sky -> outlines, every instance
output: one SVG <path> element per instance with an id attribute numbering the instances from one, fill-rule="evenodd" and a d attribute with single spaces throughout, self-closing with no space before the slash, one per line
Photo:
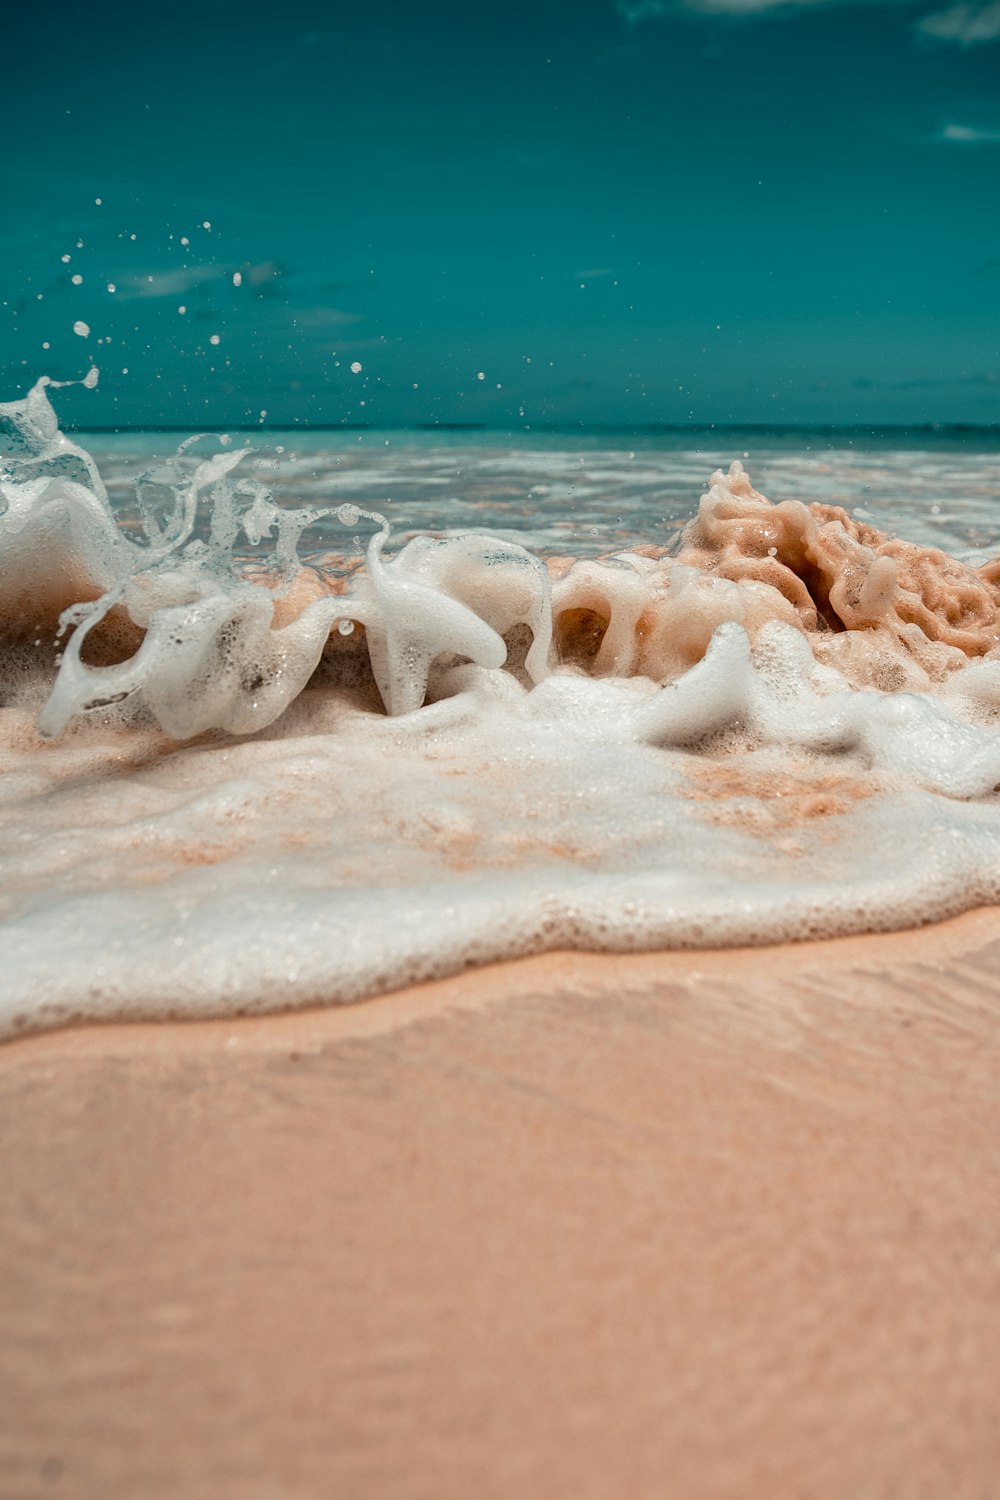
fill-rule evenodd
<path id="1" fill-rule="evenodd" d="M 76 381 L 97 365 L 98 386 L 59 392 L 63 418 L 81 426 L 387 425 L 466 423 L 518 429 L 555 425 L 1000 423 L 1000 0 L 408 0 L 269 4 L 179 0 L 169 8 L 55 3 L 18 7 L 6 20 L 0 96 L 0 400 L 20 394 L 40 375 Z"/>

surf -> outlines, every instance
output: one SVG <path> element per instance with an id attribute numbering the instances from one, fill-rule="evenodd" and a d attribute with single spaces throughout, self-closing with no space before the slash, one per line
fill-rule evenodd
<path id="1" fill-rule="evenodd" d="M 715 473 L 684 526 L 649 527 L 644 541 L 591 556 L 529 548 L 513 532 L 443 526 L 398 537 L 387 511 L 327 490 L 292 503 L 265 481 L 274 458 L 212 434 L 190 439 L 139 476 L 128 505 L 113 502 L 93 454 L 61 430 L 44 380 L 23 399 L 0 406 L 0 586 L 2 590 L 0 927 L 7 957 L 0 1026 L 6 1034 L 74 1019 L 240 1013 L 359 998 L 484 962 L 563 947 L 614 951 L 774 942 L 917 925 L 1000 897 L 1000 560 L 962 560 L 924 542 L 908 542 L 822 499 L 768 501 L 737 459 Z"/>

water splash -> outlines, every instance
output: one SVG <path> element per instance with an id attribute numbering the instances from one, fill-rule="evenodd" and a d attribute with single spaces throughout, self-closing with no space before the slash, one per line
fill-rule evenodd
<path id="1" fill-rule="evenodd" d="M 611 949 L 763 942 L 909 925 L 1000 898 L 1000 564 L 971 565 L 881 531 L 822 501 L 769 503 L 737 463 L 716 474 L 678 542 L 670 528 L 610 557 L 540 559 L 510 539 L 480 532 L 414 537 L 396 550 L 385 510 L 352 502 L 279 504 L 253 450 L 204 434 L 140 476 L 131 521 L 111 502 L 92 456 L 60 431 L 45 383 L 0 410 L 0 588 L 0 924 L 6 961 L 0 1032 L 82 1016 L 205 1014 L 354 998 L 479 962 L 563 946 Z"/>

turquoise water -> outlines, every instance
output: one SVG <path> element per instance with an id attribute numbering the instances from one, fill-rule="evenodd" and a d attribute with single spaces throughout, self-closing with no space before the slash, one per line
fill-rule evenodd
<path id="1" fill-rule="evenodd" d="M 880 436 L 860 431 L 759 430 L 546 433 L 445 431 L 275 431 L 232 434 L 234 444 L 256 448 L 242 468 L 268 487 L 281 504 L 325 504 L 351 501 L 387 514 L 399 542 L 422 530 L 442 534 L 470 528 L 498 530 L 536 551 L 584 556 L 647 543 L 666 545 L 695 510 L 712 472 L 739 458 L 757 486 L 775 502 L 793 498 L 839 505 L 885 530 L 975 561 L 1000 549 L 1000 429 L 909 429 Z M 153 431 L 80 435 L 97 462 L 118 511 L 129 514 L 134 480 L 172 452 L 180 436 Z M 343 546 L 343 529 L 336 527 L 336 546 Z"/>

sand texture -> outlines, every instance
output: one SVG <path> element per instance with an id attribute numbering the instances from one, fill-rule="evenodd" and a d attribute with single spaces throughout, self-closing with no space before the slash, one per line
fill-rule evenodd
<path id="1" fill-rule="evenodd" d="M 0 1497 L 147 1500 L 474 1500 L 620 1500 L 993 1500 L 1000 1485 L 1000 915 L 995 909 L 917 932 L 780 949 L 628 958 L 556 955 L 474 973 L 358 1006 L 259 1021 L 80 1029 L 13 1043 L 0 1050 L 0 1390 Z"/>

